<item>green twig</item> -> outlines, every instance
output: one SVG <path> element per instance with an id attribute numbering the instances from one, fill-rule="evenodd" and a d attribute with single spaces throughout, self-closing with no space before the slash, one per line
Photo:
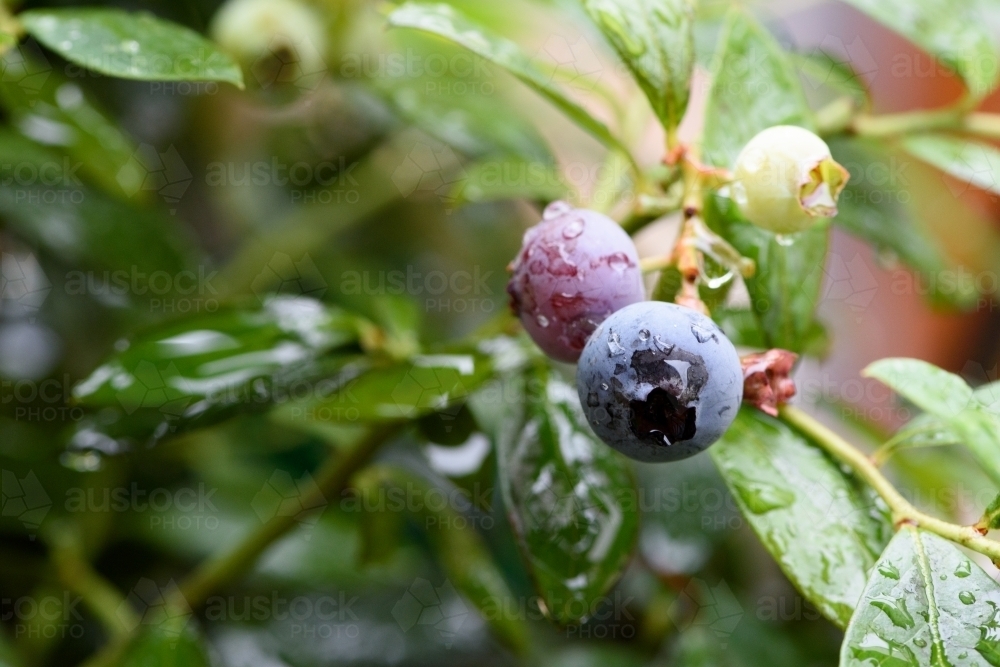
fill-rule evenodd
<path id="1" fill-rule="evenodd" d="M 816 444 L 838 461 L 848 466 L 865 482 L 875 490 L 888 506 L 892 514 L 893 521 L 896 526 L 908 524 L 936 534 L 987 556 L 996 564 L 1000 564 L 1000 543 L 986 538 L 975 528 L 953 524 L 930 516 L 918 510 L 906 500 L 870 459 L 838 435 L 800 409 L 786 405 L 780 408 L 781 418 L 807 436 Z"/>
<path id="2" fill-rule="evenodd" d="M 200 606 L 212 592 L 222 588 L 244 575 L 271 545 L 294 528 L 297 524 L 297 516 L 279 516 L 273 518 L 248 535 L 231 549 L 205 562 L 181 585 L 180 591 L 184 601 L 177 600 L 178 604 L 186 603 L 192 607 Z M 334 452 L 314 475 L 317 488 L 315 496 L 302 498 L 303 507 L 312 507 L 321 504 L 329 498 L 337 498 L 347 486 L 352 475 L 368 462 L 380 445 L 399 429 L 398 422 L 373 428 L 367 436 L 346 452 Z"/>
<path id="3" fill-rule="evenodd" d="M 61 525 L 50 531 L 49 540 L 52 551 L 52 558 L 60 581 L 79 596 L 83 602 L 97 618 L 112 639 L 127 636 L 130 628 L 138 625 L 138 620 L 133 611 L 117 588 L 94 571 L 83 555 L 84 549 L 78 534 L 72 527 Z"/>

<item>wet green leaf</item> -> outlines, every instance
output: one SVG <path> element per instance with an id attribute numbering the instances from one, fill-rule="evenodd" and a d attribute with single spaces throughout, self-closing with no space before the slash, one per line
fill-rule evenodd
<path id="1" fill-rule="evenodd" d="M 901 428 L 878 450 L 877 457 L 879 461 L 884 461 L 901 450 L 910 449 L 960 444 L 959 436 L 951 429 L 945 421 L 934 415 L 921 413 Z"/>
<path id="2" fill-rule="evenodd" d="M 959 306 L 971 306 L 977 296 L 971 284 L 968 289 L 941 289 L 939 277 L 942 272 L 949 269 L 949 263 L 937 241 L 907 203 L 910 199 L 909 182 L 905 175 L 905 164 L 896 169 L 897 156 L 875 151 L 879 148 L 876 144 L 850 140 L 837 140 L 830 143 L 834 157 L 851 172 L 851 177 L 838 201 L 838 215 L 833 219 L 833 223 L 871 244 L 879 251 L 892 253 L 921 275 L 933 289 L 929 296 L 936 301 L 943 301 Z"/>
<path id="3" fill-rule="evenodd" d="M 907 38 L 934 56 L 963 79 L 972 97 L 980 100 L 996 87 L 1000 66 L 997 53 L 997 44 L 991 31 L 984 4 L 977 0 L 845 0 Z"/>
<path id="4" fill-rule="evenodd" d="M 390 105 L 400 116 L 431 136 L 470 158 L 498 157 L 513 156 L 531 163 L 554 165 L 555 161 L 545 141 L 535 128 L 507 104 L 478 96 L 454 96 L 441 99 L 441 95 L 428 94 L 426 83 L 422 88 L 415 82 L 393 82 L 391 86 L 384 83 L 381 92 Z"/>
<path id="5" fill-rule="evenodd" d="M 638 529 L 634 481 L 626 461 L 596 438 L 586 423 L 575 389 L 542 370 L 526 372 L 523 385 L 525 404 L 512 401 L 498 439 L 498 461 L 502 491 L 516 537 L 548 615 L 561 624 L 577 622 L 595 613 L 603 596 L 618 579 L 631 556 Z"/>
<path id="6" fill-rule="evenodd" d="M 745 281 L 752 300 L 752 310 L 764 335 L 765 347 L 778 347 L 796 352 L 814 351 L 819 326 L 814 317 L 824 277 L 823 267 L 825 263 L 829 239 L 829 227 L 823 223 L 782 240 L 742 219 L 734 203 L 728 198 L 713 196 L 706 200 L 705 220 L 712 228 L 718 231 L 744 256 L 755 261 L 756 273 Z"/>
<path id="7" fill-rule="evenodd" d="M 265 406 L 278 400 L 288 400 L 301 392 L 332 393 L 338 387 L 336 382 L 310 384 L 322 370 L 318 365 L 321 355 L 358 341 L 359 320 L 355 316 L 304 297 L 275 297 L 258 310 L 228 309 L 215 314 L 178 321 L 136 339 L 74 388 L 74 397 L 83 404 L 98 407 L 121 407 L 128 415 L 139 410 L 156 411 L 163 417 L 190 417 L 236 405 Z"/>
<path id="8" fill-rule="evenodd" d="M 582 128 L 606 145 L 628 152 L 618 139 L 614 137 L 606 125 L 592 116 L 555 86 L 550 77 L 529 58 L 514 42 L 492 33 L 485 27 L 477 24 L 462 15 L 451 6 L 442 4 L 421 4 L 408 2 L 395 9 L 388 17 L 389 25 L 396 27 L 407 27 L 438 35 L 461 46 L 507 70 L 558 108 Z"/>
<path id="9" fill-rule="evenodd" d="M 514 650 L 520 652 L 526 648 L 528 640 L 524 619 L 508 612 L 514 597 L 493 561 L 485 543 L 471 522 L 453 502 L 433 502 L 433 497 L 455 497 L 447 495 L 447 491 L 434 486 L 423 478 L 395 467 L 378 466 L 369 469 L 365 474 L 370 476 L 369 488 L 374 483 L 406 494 L 407 502 L 405 510 L 411 513 L 430 540 L 433 550 L 448 578 L 445 586 L 452 585 L 476 606 L 482 616 L 501 640 Z M 393 509 L 387 505 L 383 512 L 394 513 Z"/>
<path id="10" fill-rule="evenodd" d="M 847 629 L 841 651 L 840 665 L 844 667 L 866 667 L 873 664 L 889 667 L 916 667 L 920 665 L 994 665 L 1000 662 L 1000 589 L 993 579 L 956 547 L 944 539 L 905 525 L 895 536 L 872 571 L 856 613 Z"/>
<path id="11" fill-rule="evenodd" d="M 863 590 L 868 573 L 888 539 L 889 525 L 884 515 L 821 451 L 790 427 L 751 408 L 743 408 L 724 438 L 709 450 L 749 523 L 789 578 L 809 601 L 827 618 L 841 627 L 846 627 Z"/>
<path id="12" fill-rule="evenodd" d="M 66 155 L 80 165 L 80 171 L 109 193 L 120 195 L 124 193 L 118 179 L 119 173 L 137 149 L 132 140 L 89 100 L 83 88 L 76 82 L 69 80 L 26 46 L 5 53 L 3 60 L 5 68 L 20 67 L 34 73 L 31 77 L 15 81 L 6 79 L 0 80 L 0 101 L 21 133 Z"/>
<path id="13" fill-rule="evenodd" d="M 626 64 L 649 99 L 654 110 L 666 128 L 671 130 L 677 127 L 686 109 L 694 57 L 693 23 L 694 17 L 693 3 L 689 0 L 584 0 L 584 7 Z"/>
<path id="14" fill-rule="evenodd" d="M 224 81 L 243 88 L 242 73 L 238 65 L 211 41 L 183 26 L 160 19 L 148 13 L 135 13 L 103 8 L 74 8 L 70 9 L 38 9 L 22 12 L 18 17 L 26 31 L 47 47 L 73 63 L 106 75 L 129 79 L 175 81 Z"/>
<path id="15" fill-rule="evenodd" d="M 887 358 L 872 363 L 862 371 L 863 376 L 875 378 L 924 411 L 942 420 L 957 439 L 977 457 L 985 472 L 1000 484 L 1000 416 L 992 412 L 974 395 L 973 391 L 962 378 L 921 360 L 901 358 Z"/>
<path id="16" fill-rule="evenodd" d="M 367 369 L 340 389 L 317 401 L 310 401 L 294 407 L 315 420 L 336 422 L 411 420 L 444 409 L 468 398 L 470 394 L 493 376 L 492 358 L 473 346 L 460 346 L 443 352 L 415 355 L 406 361 Z"/>
<path id="17" fill-rule="evenodd" d="M 903 141 L 904 148 L 913 155 L 963 182 L 996 194 L 1000 192 L 1000 151 L 990 144 L 953 137 L 948 135 L 928 133 L 906 137 Z"/>
<path id="18" fill-rule="evenodd" d="M 797 125 L 812 129 L 813 122 L 795 69 L 778 43 L 750 16 L 740 9 L 733 9 L 730 14 L 719 41 L 712 68 L 713 79 L 706 106 L 703 145 L 704 161 L 722 167 L 731 167 L 743 146 L 760 131 L 775 125 Z"/>

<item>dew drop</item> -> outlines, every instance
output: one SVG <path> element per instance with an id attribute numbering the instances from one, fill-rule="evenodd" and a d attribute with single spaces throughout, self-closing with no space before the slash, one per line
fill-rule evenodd
<path id="1" fill-rule="evenodd" d="M 609 385 L 606 383 L 601 383 L 601 389 L 605 391 L 606 391 L 609 389 Z"/>
<path id="2" fill-rule="evenodd" d="M 640 340 L 645 341 L 649 340 L 650 336 L 650 334 L 649 330 L 645 329 L 641 329 L 639 333 L 639 336 Z"/>
<path id="3" fill-rule="evenodd" d="M 706 343 L 711 340 L 714 340 L 717 344 L 719 341 L 716 333 L 698 325 L 692 325 L 691 328 L 692 333 L 698 341 L 700 343 Z"/>
<path id="4" fill-rule="evenodd" d="M 575 239 L 582 234 L 584 227 L 583 221 L 575 220 L 564 227 L 562 231 L 562 235 L 564 239 L 569 240 Z"/>
<path id="5" fill-rule="evenodd" d="M 612 253 L 607 259 L 608 266 L 616 271 L 620 273 L 623 272 L 630 267 L 632 263 L 626 254 L 622 252 Z"/>
<path id="6" fill-rule="evenodd" d="M 963 604 L 968 605 L 973 604 L 976 600 L 974 594 L 968 591 L 964 591 L 959 593 L 959 599 Z"/>
<path id="7" fill-rule="evenodd" d="M 924 648 L 925 647 L 927 643 L 925 639 L 919 638 L 915 638 L 913 641 L 914 645 L 920 648 Z"/>
<path id="8" fill-rule="evenodd" d="M 624 354 L 625 350 L 621 345 L 619 336 L 616 332 L 612 331 L 609 334 L 608 340 L 609 356 L 618 356 Z"/>
<path id="9" fill-rule="evenodd" d="M 900 576 L 897 568 L 892 564 L 888 562 L 885 562 L 878 565 L 878 570 L 881 575 L 890 579 L 899 580 Z"/>
<path id="10" fill-rule="evenodd" d="M 547 317 L 540 314 L 536 316 L 536 321 L 538 325 L 542 328 L 547 328 L 550 323 Z"/>
<path id="11" fill-rule="evenodd" d="M 570 212 L 573 208 L 569 203 L 559 200 L 551 203 L 546 207 L 543 213 L 543 220 L 551 220 L 562 216 Z"/>
<path id="12" fill-rule="evenodd" d="M 970 561 L 964 561 L 958 565 L 954 571 L 954 575 L 959 578 L 965 578 L 971 575 L 971 565 Z"/>
<path id="13" fill-rule="evenodd" d="M 789 247 L 793 245 L 795 241 L 793 237 L 783 234 L 775 234 L 775 241 L 781 246 L 785 247 Z"/>

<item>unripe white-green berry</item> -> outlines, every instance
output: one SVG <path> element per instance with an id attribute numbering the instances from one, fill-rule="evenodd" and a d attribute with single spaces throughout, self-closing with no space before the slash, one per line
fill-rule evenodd
<path id="1" fill-rule="evenodd" d="M 822 139 L 808 130 L 794 126 L 774 126 L 759 133 L 747 143 L 737 158 L 731 189 L 733 198 L 746 218 L 759 227 L 781 234 L 795 233 L 809 228 L 820 219 L 836 216 L 837 200 L 849 177 L 847 171 L 832 159 L 830 149 Z"/>
<path id="2" fill-rule="evenodd" d="M 323 19 L 315 10 L 298 0 L 228 0 L 213 17 L 210 32 L 219 45 L 253 72 L 263 87 L 273 83 L 293 83 L 297 86 L 312 88 L 327 71 L 324 60 L 326 39 Z"/>

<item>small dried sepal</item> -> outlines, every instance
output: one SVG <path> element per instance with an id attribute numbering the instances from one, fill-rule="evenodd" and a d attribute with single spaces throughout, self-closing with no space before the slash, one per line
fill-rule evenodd
<path id="1" fill-rule="evenodd" d="M 772 416 L 778 416 L 778 406 L 786 402 L 796 394 L 796 386 L 790 375 L 798 355 L 783 349 L 773 349 L 763 353 L 754 354 L 741 358 L 744 375 L 744 386 L 743 403 L 753 406 Z"/>

